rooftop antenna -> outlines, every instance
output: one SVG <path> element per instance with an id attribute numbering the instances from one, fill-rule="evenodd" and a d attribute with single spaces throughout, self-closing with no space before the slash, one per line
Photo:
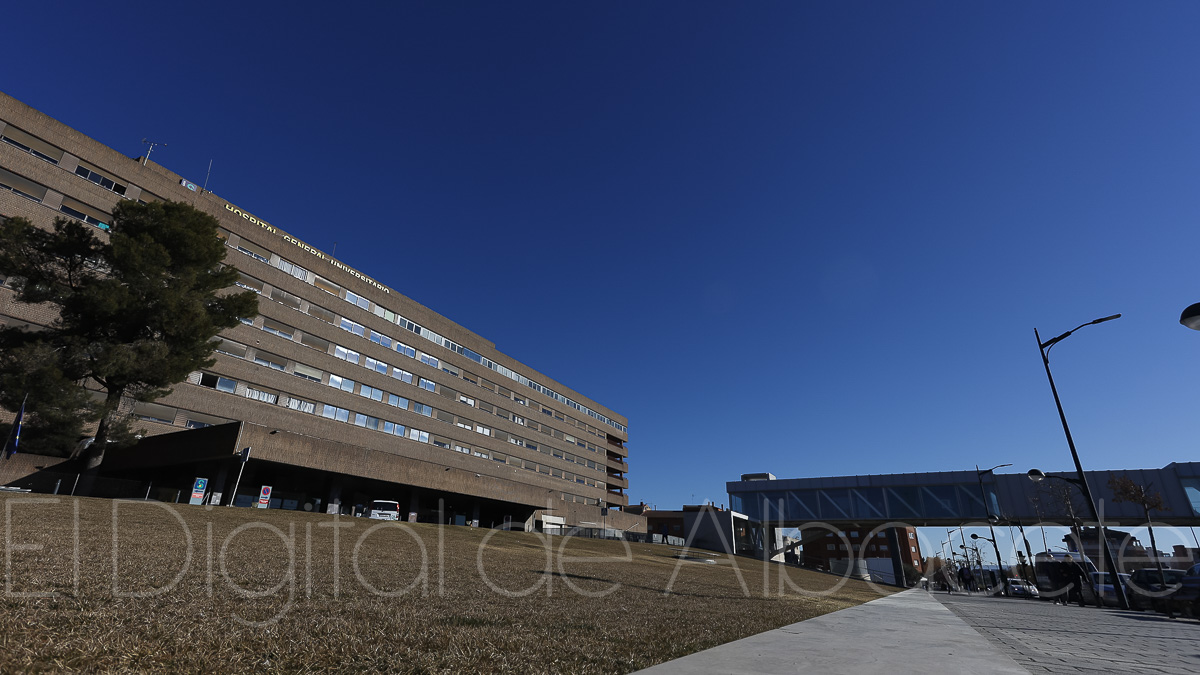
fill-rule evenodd
<path id="1" fill-rule="evenodd" d="M 331 253 L 331 257 L 336 255 L 336 250 L 337 244 L 336 240 L 333 244 L 333 248 Z"/>
<path id="2" fill-rule="evenodd" d="M 204 184 L 201 190 L 207 192 L 207 184 L 211 175 L 212 164 L 213 160 L 210 159 L 208 170 Z"/>
<path id="3" fill-rule="evenodd" d="M 150 146 L 145 155 L 143 159 L 143 166 L 146 166 L 150 155 L 155 146 L 160 145 L 166 148 L 167 144 L 165 143 L 153 142 L 149 141 L 145 138 L 143 138 L 142 143 Z"/>

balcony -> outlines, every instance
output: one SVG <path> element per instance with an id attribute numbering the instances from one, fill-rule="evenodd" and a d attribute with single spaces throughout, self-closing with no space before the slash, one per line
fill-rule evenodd
<path id="1" fill-rule="evenodd" d="M 622 506 L 620 507 L 628 506 L 629 502 L 628 496 L 625 495 L 618 492 L 609 491 L 604 500 L 607 505 L 612 506 Z"/>
<path id="2" fill-rule="evenodd" d="M 611 474 L 610 473 L 605 481 L 610 488 L 615 487 L 627 489 L 629 485 L 627 478 L 622 477 Z"/>

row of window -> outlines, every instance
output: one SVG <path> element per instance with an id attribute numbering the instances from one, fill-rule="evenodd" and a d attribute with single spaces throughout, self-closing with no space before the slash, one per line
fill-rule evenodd
<path id="1" fill-rule="evenodd" d="M 49 188 L 5 169 L 0 168 L 0 189 L 5 189 L 38 203 L 43 203 Z M 109 215 L 101 210 L 69 197 L 63 196 L 59 210 L 67 215 L 95 226 L 103 230 L 108 230 Z"/>
<path id="2" fill-rule="evenodd" d="M 338 317 L 330 311 L 310 303 L 308 314 L 392 350 L 475 384 L 492 390 L 489 381 L 477 382 L 454 367 L 398 341 L 363 326 L 344 317 Z M 599 447 L 558 430 L 499 407 L 476 400 L 425 378 L 419 378 L 417 386 L 505 418 L 577 446 L 597 453 L 601 452 Z M 363 357 L 359 352 L 333 343 L 333 356 L 386 375 L 391 371 L 391 376 L 412 385 L 414 374 L 371 357 Z M 296 332 L 295 328 L 270 319 L 264 319 L 264 330 L 291 340 Z M 265 294 L 266 283 L 242 273 L 237 285 L 260 294 Z M 300 310 L 300 298 L 274 288 L 270 297 L 295 309 Z M 310 347 L 329 353 L 330 342 L 319 338 L 306 339 L 306 334 L 301 332 L 301 342 Z M 543 406 L 538 406 L 543 414 L 561 421 L 569 419 Z M 571 418 L 570 423 L 585 427 L 603 438 L 603 433 Z M 535 404 L 514 396 L 518 403 L 529 405 Z"/>
<path id="3" fill-rule="evenodd" d="M 461 442 L 396 422 L 389 421 L 329 404 L 313 402 L 286 395 L 282 395 L 246 384 L 242 393 L 245 397 L 274 405 L 281 404 L 291 409 L 385 433 L 483 458 L 587 486 L 605 489 L 607 483 L 554 467 L 483 448 L 475 448 Z M 238 381 L 211 373 L 200 373 L 196 384 L 228 393 L 237 393 Z M 457 426 L 488 435 L 490 431 L 481 425 L 474 425 L 462 420 L 457 422 Z M 168 420 L 156 420 L 170 424 Z"/>
<path id="4" fill-rule="evenodd" d="M 0 135 L 0 141 L 17 148 L 53 165 L 59 165 L 66 153 L 62 149 L 20 129 L 11 125 L 6 125 Z M 128 185 L 118 178 L 82 160 L 77 160 L 74 174 L 122 197 L 126 196 Z M 142 190 L 143 197 L 158 201 L 162 199 Z M 146 203 L 141 198 L 140 203 Z"/>
<path id="5" fill-rule="evenodd" d="M 519 374 L 504 366 L 496 363 L 477 353 L 376 304 L 372 307 L 372 303 L 366 298 L 353 293 L 300 267 L 289 261 L 276 257 L 280 262 L 278 266 L 298 278 L 329 292 L 366 311 L 372 311 L 375 315 L 400 326 L 432 342 L 457 353 L 535 390 L 550 398 L 582 412 L 623 432 L 627 431 L 625 426 Z M 270 265 L 271 255 L 267 250 L 244 240 L 236 248 Z"/>
<path id="6" fill-rule="evenodd" d="M 332 373 L 327 374 L 315 368 L 294 362 L 294 374 L 305 379 L 326 384 L 348 393 L 355 393 L 366 398 L 459 426 L 463 428 L 586 467 L 605 474 L 607 469 L 604 464 L 505 432 L 414 400 Z M 286 372 L 288 359 L 256 349 L 252 359 L 256 364 Z M 246 346 L 220 338 L 215 351 L 239 358 L 248 358 L 249 350 Z M 359 355 L 335 344 L 334 356 L 358 364 Z M 393 376 L 413 385 L 412 374 L 393 368 Z M 479 402 L 480 410 L 491 409 L 498 416 L 510 419 L 503 409 Z M 420 377 L 417 385 L 433 392 L 433 383 Z M 228 391 L 231 384 L 220 384 L 216 375 L 212 387 Z M 459 395 L 460 402 L 476 403 L 473 399 Z M 263 328 L 269 332 L 280 334 L 275 328 Z M 524 422 L 523 418 L 515 416 L 518 423 Z M 386 374 L 386 369 L 375 369 Z"/>

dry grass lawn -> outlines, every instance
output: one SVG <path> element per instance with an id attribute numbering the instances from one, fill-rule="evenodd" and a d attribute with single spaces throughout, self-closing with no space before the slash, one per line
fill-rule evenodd
<path id="1" fill-rule="evenodd" d="M 624 673 L 879 597 L 881 589 L 827 575 L 718 555 L 716 565 L 679 560 L 671 547 L 556 537 L 458 527 L 389 524 L 367 532 L 377 521 L 343 518 L 306 513 L 19 495 L 4 497 L 6 576 L 0 621 L 0 672 L 83 670 L 156 671 L 383 671 L 409 673 Z"/>

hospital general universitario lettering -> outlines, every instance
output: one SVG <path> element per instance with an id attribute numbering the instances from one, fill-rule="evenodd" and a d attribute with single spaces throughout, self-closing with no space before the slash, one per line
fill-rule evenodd
<path id="1" fill-rule="evenodd" d="M 386 293 L 391 293 L 389 288 L 369 277 L 327 256 L 320 251 L 301 241 L 281 232 L 269 224 L 225 202 L 224 206 L 226 210 L 245 219 L 252 224 L 257 224 L 266 231 L 280 236 L 283 241 L 296 246 L 308 253 L 361 280 Z"/>
<path id="2" fill-rule="evenodd" d="M 194 374 L 159 402 L 135 405 L 133 413 L 151 437 L 171 432 L 185 439 L 191 430 L 240 422 L 236 445 L 254 446 L 237 496 L 256 495 L 261 485 L 273 485 L 272 500 L 287 504 L 340 502 L 344 506 L 372 499 L 391 499 L 411 518 L 427 519 L 442 498 L 448 511 L 437 517 L 469 523 L 534 522 L 545 512 L 547 526 L 604 522 L 611 528 L 644 531 L 644 519 L 614 510 L 602 517 L 600 508 L 620 509 L 628 504 L 627 421 L 616 413 L 497 351 L 492 343 L 245 210 L 151 162 L 147 165 L 106 147 L 10 97 L 0 93 L 0 216 L 20 216 L 48 228 L 56 217 L 72 217 L 105 229 L 114 205 L 124 199 L 148 202 L 166 199 L 187 202 L 217 217 L 228 234 L 228 261 L 243 274 L 240 285 L 260 293 L 259 316 L 221 333 L 214 366 Z M 38 326 L 52 319 L 0 296 L 0 322 Z M 234 481 L 180 467 L 179 483 L 189 489 L 196 476 L 206 477 L 211 490 L 233 500 Z M 272 474 L 272 466 L 290 466 L 290 472 Z"/>

